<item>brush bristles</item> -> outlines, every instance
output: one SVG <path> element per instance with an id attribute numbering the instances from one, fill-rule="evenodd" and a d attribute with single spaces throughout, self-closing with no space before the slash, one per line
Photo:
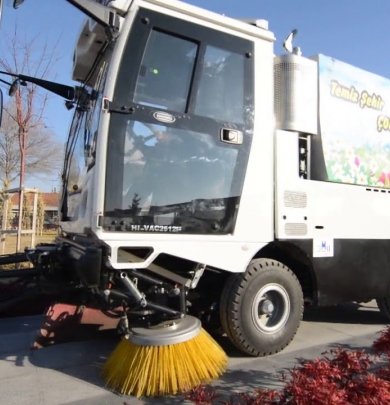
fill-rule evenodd
<path id="1" fill-rule="evenodd" d="M 138 346 L 126 340 L 122 340 L 110 356 L 102 369 L 102 374 L 108 387 L 125 395 L 144 396 L 151 396 L 172 395 L 180 392 L 184 392 L 218 377 L 226 370 L 228 358 L 224 351 L 204 329 L 194 339 L 178 344 L 163 346 Z"/>

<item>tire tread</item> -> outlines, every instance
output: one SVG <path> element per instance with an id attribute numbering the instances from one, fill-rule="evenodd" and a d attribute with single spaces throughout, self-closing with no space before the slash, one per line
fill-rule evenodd
<path id="1" fill-rule="evenodd" d="M 264 350 L 258 350 L 249 343 L 245 339 L 240 331 L 239 318 L 239 310 L 243 295 L 240 291 L 245 291 L 245 289 L 250 283 L 252 278 L 256 276 L 258 272 L 263 270 L 272 266 L 278 267 L 286 272 L 295 282 L 299 284 L 297 277 L 288 267 L 277 261 L 266 259 L 254 259 L 249 265 L 247 271 L 244 273 L 231 275 L 227 281 L 221 296 L 220 316 L 223 329 L 232 343 L 240 350 L 248 354 L 258 357 L 262 357 L 277 353 L 285 348 L 293 339 L 297 332 L 298 327 L 289 340 L 282 346 L 270 351 Z M 302 305 L 300 311 L 300 319 L 302 319 L 304 307 L 303 295 L 301 290 L 301 298 Z"/>

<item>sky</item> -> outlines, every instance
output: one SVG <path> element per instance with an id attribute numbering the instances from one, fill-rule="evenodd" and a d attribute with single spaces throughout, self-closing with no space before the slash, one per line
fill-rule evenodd
<path id="1" fill-rule="evenodd" d="M 294 28 L 299 30 L 294 44 L 300 47 L 305 57 L 321 53 L 380 75 L 390 78 L 390 33 L 388 20 L 390 13 L 390 0 L 384 0 L 189 0 L 188 3 L 234 18 L 260 18 L 268 20 L 270 30 L 276 35 L 275 54 L 283 53 L 282 43 L 287 34 Z M 3 20 L 0 29 L 0 52 L 4 51 L 4 36 L 2 32 L 12 33 L 17 23 L 19 33 L 28 37 L 38 36 L 36 41 L 49 40 L 53 45 L 58 42 L 58 51 L 60 58 L 52 71 L 56 81 L 70 85 L 74 85 L 71 79 L 73 51 L 85 16 L 65 0 L 27 0 L 16 11 L 12 7 L 13 0 L 4 0 Z M 47 126 L 52 129 L 61 140 L 65 141 L 69 127 L 72 112 L 67 111 L 62 100 L 54 95 L 50 100 L 45 116 Z M 29 179 L 26 183 L 26 187 L 37 187 L 42 191 L 49 192 L 59 185 L 55 175 L 42 179 Z"/>

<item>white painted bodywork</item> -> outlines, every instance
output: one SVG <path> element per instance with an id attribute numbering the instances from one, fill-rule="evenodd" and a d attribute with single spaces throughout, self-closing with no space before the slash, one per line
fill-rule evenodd
<path id="1" fill-rule="evenodd" d="M 276 239 L 313 239 L 317 238 L 352 239 L 388 239 L 388 229 L 390 225 L 390 212 L 388 208 L 390 203 L 390 192 L 387 190 L 364 186 L 300 179 L 298 175 L 298 133 L 277 130 L 276 140 Z M 289 208 L 285 206 L 284 195 L 285 190 L 306 194 L 307 208 Z M 287 223 L 307 224 L 307 234 L 294 236 L 286 234 L 285 227 Z M 315 227 L 324 227 L 321 230 Z M 307 220 L 303 220 L 306 215 Z"/>
<path id="2" fill-rule="evenodd" d="M 138 8 L 143 7 L 255 42 L 255 106 L 253 118 L 254 126 L 253 140 L 234 234 L 221 236 L 207 235 L 128 233 L 122 232 L 105 232 L 99 225 L 99 217 L 103 214 L 106 173 L 107 136 L 109 125 L 110 114 L 103 112 L 100 121 L 97 149 L 96 164 L 85 177 L 81 193 L 68 202 L 74 216 L 73 220 L 61 224 L 64 232 L 83 233 L 88 230 L 110 247 L 111 253 L 109 259 L 112 268 L 147 268 L 159 254 L 165 253 L 223 269 L 232 272 L 243 272 L 254 255 L 267 244 L 275 240 L 313 239 L 316 244 L 319 240 L 346 239 L 388 239 L 390 194 L 388 190 L 373 189 L 369 187 L 301 179 L 298 172 L 298 132 L 278 130 L 274 112 L 274 36 L 268 30 L 235 20 L 174 0 L 137 1 L 121 1 L 116 4 L 118 10 L 131 6 L 123 21 L 109 69 L 104 96 L 112 100 L 117 73 L 125 44 Z M 151 247 L 153 252 L 144 262 L 130 263 L 118 257 L 118 247 Z M 310 103 L 311 112 L 317 116 L 317 106 Z M 301 106 L 291 100 L 292 111 Z M 80 46 L 88 46 L 85 38 L 79 41 Z M 83 29 L 88 26 L 98 32 L 96 26 L 88 24 Z M 91 50 L 91 61 L 96 57 Z M 312 137 L 317 136 L 312 129 Z"/>
<path id="3" fill-rule="evenodd" d="M 98 217 L 103 213 L 104 205 L 105 173 L 107 137 L 100 134 L 107 134 L 110 114 L 103 112 L 100 122 L 97 150 L 96 165 L 89 173 L 87 181 L 83 186 L 83 192 L 88 194 L 85 208 L 77 211 L 73 221 L 61 223 L 62 229 L 66 232 L 84 233 L 84 229 L 90 229 L 101 240 L 111 248 L 110 264 L 115 268 L 146 268 L 161 253 L 165 253 L 213 266 L 232 272 L 242 272 L 253 257 L 261 248 L 274 239 L 273 150 L 274 117 L 273 104 L 273 34 L 267 30 L 221 16 L 181 2 L 173 1 L 140 1 L 134 2 L 124 22 L 112 59 L 105 90 L 105 96 L 111 101 L 114 89 L 115 79 L 123 49 L 138 7 L 140 6 L 186 20 L 253 41 L 255 45 L 255 104 L 253 141 L 248 164 L 247 172 L 234 234 L 222 236 L 207 235 L 153 234 L 141 234 L 118 232 L 105 232 L 98 225 Z M 144 263 L 118 263 L 117 248 L 127 246 L 149 246 L 153 248 L 153 253 Z"/>

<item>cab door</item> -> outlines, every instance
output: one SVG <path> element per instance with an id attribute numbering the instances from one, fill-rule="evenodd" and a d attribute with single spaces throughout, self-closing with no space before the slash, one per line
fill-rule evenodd
<path id="1" fill-rule="evenodd" d="M 254 93 L 254 47 L 253 42 L 234 35 L 149 10 L 140 9 L 128 39 L 119 69 L 111 112 L 107 162 L 104 226 L 106 230 L 133 232 L 173 232 L 197 234 L 224 234 L 233 233 L 240 200 L 253 133 Z M 121 217 L 121 226 L 111 227 L 117 217 Z"/>

